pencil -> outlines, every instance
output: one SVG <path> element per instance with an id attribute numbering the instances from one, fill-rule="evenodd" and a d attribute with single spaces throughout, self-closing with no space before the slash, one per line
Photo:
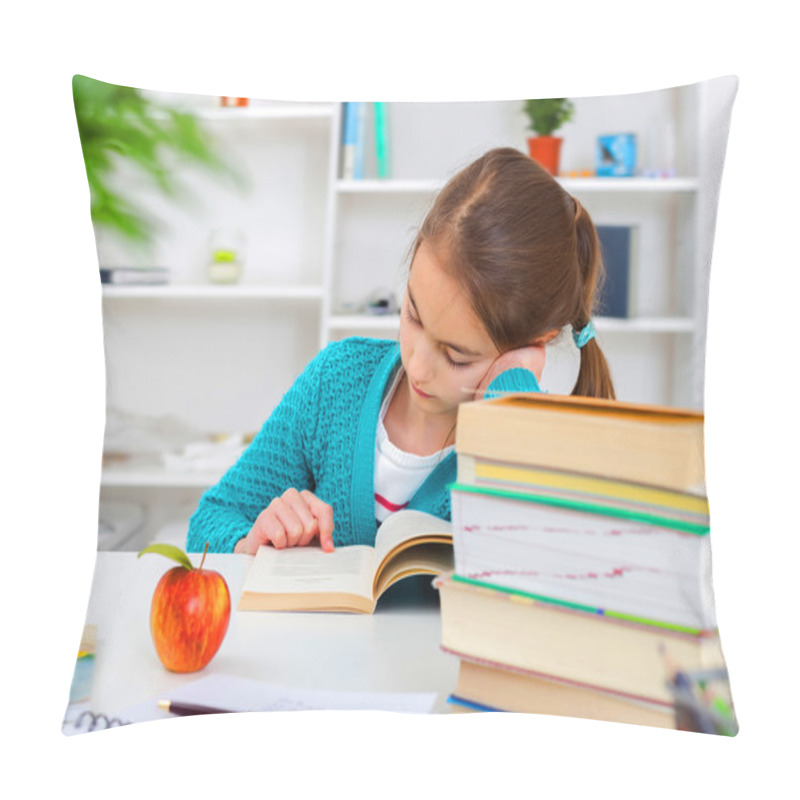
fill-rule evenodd
<path id="1" fill-rule="evenodd" d="M 175 715 L 182 716 L 223 713 L 232 713 L 230 710 L 196 704 L 175 702 L 168 700 L 159 700 L 157 704 L 159 708 Z"/>

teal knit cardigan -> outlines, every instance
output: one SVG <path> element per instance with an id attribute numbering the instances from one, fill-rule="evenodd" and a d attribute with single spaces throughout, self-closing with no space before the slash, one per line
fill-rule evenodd
<path id="1" fill-rule="evenodd" d="M 188 552 L 202 552 L 207 541 L 211 552 L 231 552 L 236 542 L 248 533 L 259 513 L 288 488 L 308 489 L 333 508 L 335 545 L 374 544 L 377 527 L 374 502 L 374 455 L 379 412 L 387 386 L 400 360 L 399 345 L 392 341 L 355 337 L 327 345 L 310 363 L 287 392 L 244 453 L 215 486 L 206 491 L 190 521 L 187 539 Z M 453 451 L 439 463 L 411 499 L 408 506 L 450 520 L 450 495 L 448 487 L 456 478 L 456 457 Z M 496 377 L 490 387 L 491 392 L 512 391 L 540 391 L 535 376 L 525 369 L 511 369 Z"/>

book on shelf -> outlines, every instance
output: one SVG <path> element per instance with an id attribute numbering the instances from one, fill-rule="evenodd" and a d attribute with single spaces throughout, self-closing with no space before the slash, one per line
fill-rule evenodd
<path id="1" fill-rule="evenodd" d="M 654 624 L 696 631 L 716 628 L 713 597 L 710 592 L 710 549 L 708 524 L 671 519 L 642 511 L 519 491 L 455 484 L 451 489 L 455 572 L 463 577 L 549 599 L 564 601 Z"/>
<path id="2" fill-rule="evenodd" d="M 364 178 L 364 144 L 365 122 L 365 102 L 345 102 L 343 110 L 342 155 L 342 170 L 341 177 L 346 180 L 359 180 Z"/>
<path id="3" fill-rule="evenodd" d="M 354 112 L 354 102 L 344 102 L 342 110 L 342 134 L 341 138 L 342 156 L 341 177 L 345 180 L 352 180 L 354 176 L 356 135 L 357 131 L 356 122 L 356 116 Z"/>
<path id="4" fill-rule="evenodd" d="M 460 655 L 457 683 L 448 700 L 454 706 L 479 710 L 566 716 L 675 729 L 675 714 L 669 706 L 635 699 L 599 689 L 570 683 L 553 678 L 546 678 L 529 671 L 508 667 L 500 663 Z"/>
<path id="5" fill-rule="evenodd" d="M 441 597 L 441 649 L 461 658 L 490 662 L 576 687 L 612 693 L 619 699 L 671 708 L 673 700 L 669 687 L 665 653 L 687 671 L 716 668 L 724 664 L 718 632 L 710 631 L 694 634 L 633 621 L 571 604 L 534 598 L 521 592 L 489 586 L 465 579 L 456 573 L 437 577 L 435 583 Z"/>
<path id="6" fill-rule="evenodd" d="M 422 574 L 437 575 L 453 570 L 452 528 L 450 523 L 424 512 L 406 509 L 392 515 L 379 527 L 374 546 L 356 545 L 338 547 L 330 554 L 317 547 L 302 547 L 279 550 L 263 545 L 254 556 L 244 582 L 238 605 L 239 610 L 290 611 L 331 611 L 373 613 L 380 595 L 392 585 L 405 577 Z"/>
<path id="7" fill-rule="evenodd" d="M 459 408 L 456 436 L 457 453 L 517 464 L 569 471 L 703 495 L 705 491 L 704 420 L 702 413 L 690 410 L 583 397 L 528 393 L 463 403 Z"/>
<path id="8" fill-rule="evenodd" d="M 114 285 L 160 285 L 167 284 L 169 280 L 169 269 L 162 267 L 100 267 L 101 284 Z"/>
<path id="9" fill-rule="evenodd" d="M 605 278 L 600 288 L 598 307 L 601 316 L 617 318 L 628 318 L 631 314 L 631 301 L 634 277 L 633 265 L 638 245 L 638 230 L 637 226 L 619 225 L 597 225 L 596 227 L 605 273 Z"/>
<path id="10" fill-rule="evenodd" d="M 388 113 L 387 104 L 384 102 L 375 102 L 373 105 L 376 163 L 377 179 L 385 179 L 390 177 L 390 157 L 389 144 Z"/>
<path id="11" fill-rule="evenodd" d="M 366 102 L 358 102 L 353 104 L 355 115 L 355 149 L 354 153 L 353 180 L 363 180 L 365 177 L 365 159 L 366 106 Z"/>

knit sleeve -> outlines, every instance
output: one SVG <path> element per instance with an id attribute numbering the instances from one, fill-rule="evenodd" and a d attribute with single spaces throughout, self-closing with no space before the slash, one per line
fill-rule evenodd
<path id="1" fill-rule="evenodd" d="M 207 541 L 211 552 L 231 552 L 237 541 L 248 533 L 258 515 L 268 506 L 271 500 L 290 488 L 315 490 L 311 463 L 311 449 L 315 440 L 316 421 L 319 404 L 320 379 L 326 357 L 325 350 L 314 358 L 284 396 L 238 461 L 228 470 L 219 483 L 204 493 L 195 512 L 190 520 L 187 538 L 187 551 L 201 553 Z"/>
<path id="2" fill-rule="evenodd" d="M 503 394 L 515 392 L 526 392 L 539 393 L 541 390 L 537 380 L 533 373 L 526 369 L 518 367 L 515 367 L 504 371 L 494 378 L 490 384 L 484 396 L 486 398 L 492 398 Z"/>

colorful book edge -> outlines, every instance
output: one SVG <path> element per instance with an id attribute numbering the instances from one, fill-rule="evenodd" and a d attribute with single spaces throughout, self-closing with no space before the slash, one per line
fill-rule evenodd
<path id="1" fill-rule="evenodd" d="M 509 596 L 509 599 L 520 598 L 536 603 L 541 603 L 558 607 L 564 610 L 573 611 L 600 617 L 606 617 L 618 622 L 653 628 L 695 638 L 710 638 L 717 635 L 717 629 L 702 629 L 630 614 L 609 609 L 591 606 L 529 592 L 467 577 L 456 573 L 452 573 L 448 576 L 455 582 L 473 586 L 480 589 L 489 590 Z"/>

